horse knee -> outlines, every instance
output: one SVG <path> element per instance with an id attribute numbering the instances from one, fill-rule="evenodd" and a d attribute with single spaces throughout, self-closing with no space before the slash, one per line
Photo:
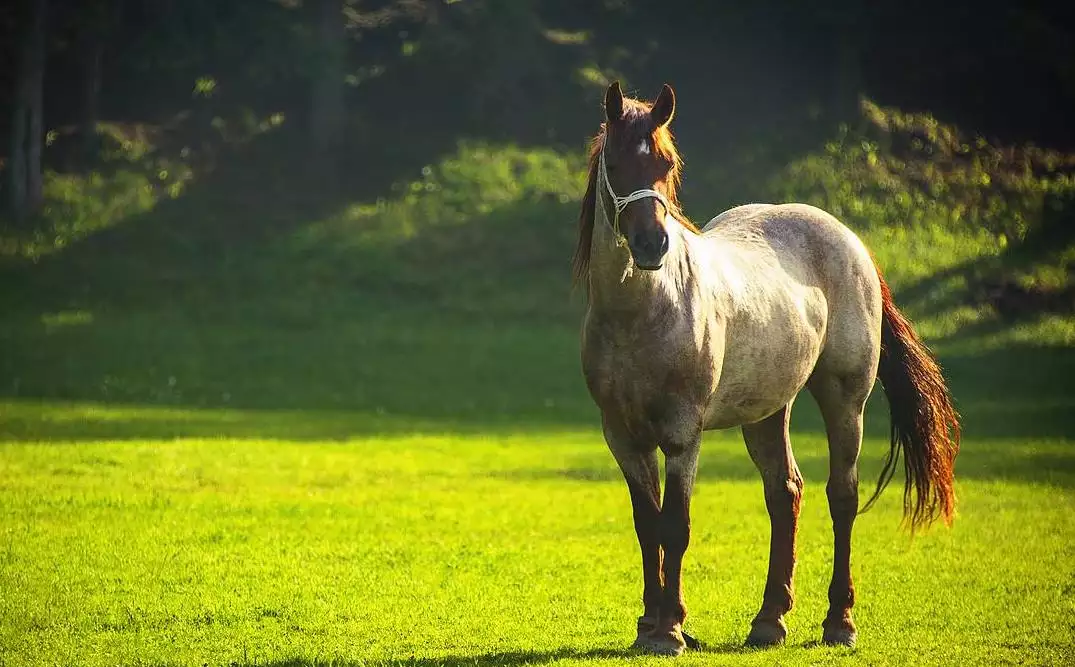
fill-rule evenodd
<path id="1" fill-rule="evenodd" d="M 767 506 L 770 508 L 770 512 L 778 511 L 782 508 L 790 508 L 793 514 L 798 515 L 800 505 L 803 494 L 803 479 L 797 474 L 793 473 L 766 484 L 765 493 Z"/>

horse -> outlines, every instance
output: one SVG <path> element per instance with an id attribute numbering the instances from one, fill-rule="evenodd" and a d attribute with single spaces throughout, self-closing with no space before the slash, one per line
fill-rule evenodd
<path id="1" fill-rule="evenodd" d="M 793 608 L 797 526 L 804 483 L 789 443 L 789 420 L 794 399 L 805 387 L 819 405 L 827 436 L 830 464 L 826 492 L 832 524 L 834 556 L 822 642 L 854 647 L 858 634 L 851 613 L 856 598 L 850 567 L 852 526 L 859 511 L 858 467 L 865 402 L 878 378 L 890 402 L 891 434 L 889 450 L 876 489 L 861 511 L 869 508 L 894 476 L 902 451 L 905 475 L 903 514 L 912 531 L 942 518 L 950 527 L 954 514 L 953 466 L 960 444 L 960 421 L 938 363 L 899 309 L 864 243 L 827 211 L 804 204 L 749 204 L 726 210 L 698 229 L 684 216 L 677 195 L 682 165 L 669 126 L 675 111 L 675 92 L 666 83 L 653 103 L 624 96 L 617 81 L 604 93 L 604 120 L 590 146 L 588 175 L 573 263 L 576 284 L 585 283 L 586 306 L 581 334 L 582 371 L 589 394 L 599 409 L 604 438 L 627 483 L 642 563 L 643 604 L 633 648 L 654 654 L 677 655 L 699 643 L 682 630 L 687 613 L 682 594 L 682 562 L 690 540 L 690 504 L 703 431 L 740 427 L 750 457 L 760 474 L 771 531 L 767 577 L 761 603 L 745 641 L 749 647 L 783 644 L 788 633 L 784 617 Z M 665 456 L 664 494 L 661 498 L 657 449 Z"/>

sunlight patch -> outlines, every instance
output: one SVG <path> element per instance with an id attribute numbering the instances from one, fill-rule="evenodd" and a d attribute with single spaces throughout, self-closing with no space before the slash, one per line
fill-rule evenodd
<path id="1" fill-rule="evenodd" d="M 92 312 L 81 310 L 74 310 L 70 311 L 60 311 L 53 313 L 46 313 L 41 316 L 41 321 L 49 331 L 57 328 L 91 324 L 94 318 Z"/>

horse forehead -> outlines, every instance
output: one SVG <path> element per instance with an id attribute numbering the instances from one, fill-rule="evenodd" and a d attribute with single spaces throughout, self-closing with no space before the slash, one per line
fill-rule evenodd
<path id="1" fill-rule="evenodd" d="M 626 124 L 618 128 L 613 133 L 613 140 L 619 145 L 625 148 L 637 148 L 641 142 L 652 142 L 654 133 L 656 128 L 644 118 L 638 118 L 627 122 Z"/>
<path id="2" fill-rule="evenodd" d="M 648 170 L 654 165 L 653 159 L 656 153 L 656 143 L 651 133 L 639 128 L 638 131 L 626 133 L 617 139 L 615 150 L 621 155 L 621 159 L 629 164 L 636 165 L 639 169 Z"/>

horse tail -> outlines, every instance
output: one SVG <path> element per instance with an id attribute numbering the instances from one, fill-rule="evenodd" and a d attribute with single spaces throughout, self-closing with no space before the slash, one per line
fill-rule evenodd
<path id="1" fill-rule="evenodd" d="M 903 504 L 904 518 L 910 520 L 911 529 L 931 524 L 939 515 L 948 526 L 952 523 L 956 502 L 953 485 L 954 463 L 960 444 L 960 422 L 940 368 L 934 356 L 893 302 L 889 288 L 879 273 L 883 311 L 878 376 L 889 401 L 891 424 L 890 449 L 873 495 L 864 506 L 862 512 L 870 508 L 893 477 L 902 451 L 904 456 L 905 482 Z"/>

